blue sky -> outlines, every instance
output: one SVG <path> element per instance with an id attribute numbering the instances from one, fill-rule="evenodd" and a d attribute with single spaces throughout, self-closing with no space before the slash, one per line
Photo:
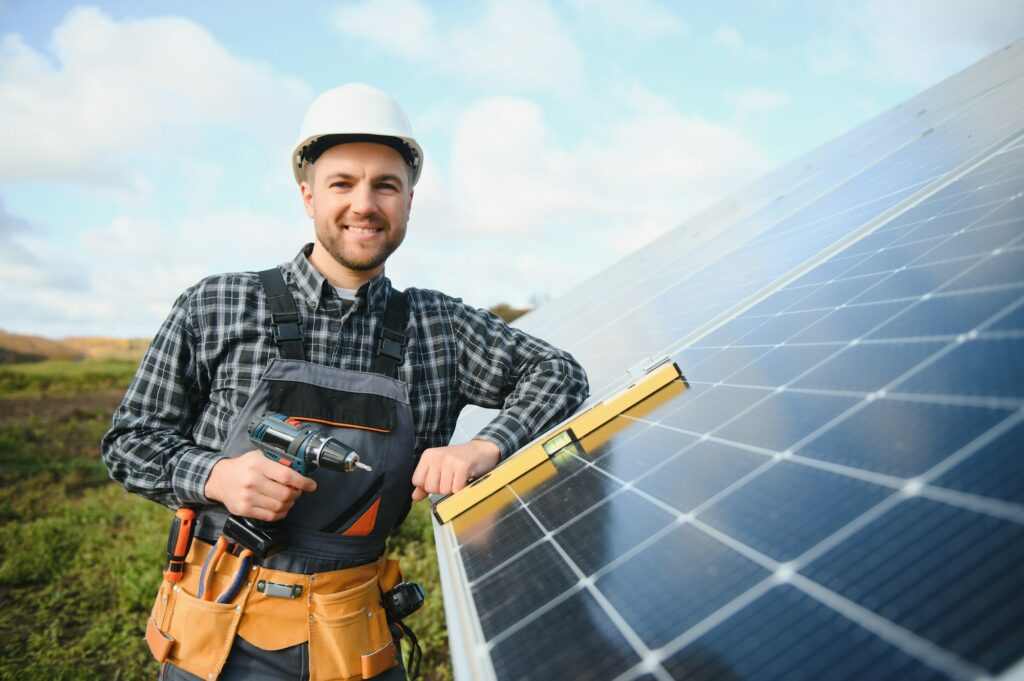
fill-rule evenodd
<path id="1" fill-rule="evenodd" d="M 387 273 L 398 286 L 437 288 L 480 306 L 527 303 L 559 295 L 743 184 L 894 105 L 1024 35 L 1024 3 L 1001 0 L 851 0 L 825 3 L 766 0 L 731 3 L 588 0 L 533 0 L 429 3 L 419 0 L 278 3 L 110 2 L 99 5 L 0 0 L 0 270 L 2 330 L 56 337 L 71 335 L 149 336 L 154 332 L 177 294 L 200 278 L 217 271 L 261 269 L 290 258 L 313 235 L 287 163 L 304 111 L 319 90 L 356 80 L 386 89 L 404 104 L 428 160 L 416 192 L 407 240 L 388 263 Z"/>

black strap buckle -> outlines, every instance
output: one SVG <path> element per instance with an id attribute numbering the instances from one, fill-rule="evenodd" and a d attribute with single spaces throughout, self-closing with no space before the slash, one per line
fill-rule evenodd
<path id="1" fill-rule="evenodd" d="M 382 337 L 379 344 L 378 350 L 378 354 L 386 356 L 394 360 L 399 364 L 403 363 L 404 355 L 404 337 L 398 340 Z"/>
<path id="2" fill-rule="evenodd" d="M 272 321 L 273 337 L 276 344 L 293 341 L 301 341 L 303 337 L 300 325 L 298 323 L 298 315 L 289 313 L 287 314 L 272 314 Z"/>

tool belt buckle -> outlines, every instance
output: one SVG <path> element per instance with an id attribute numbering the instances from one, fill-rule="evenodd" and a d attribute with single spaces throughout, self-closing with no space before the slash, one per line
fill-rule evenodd
<path id="1" fill-rule="evenodd" d="M 303 589 L 302 585 L 294 584 L 286 584 L 271 582 L 262 579 L 257 582 L 257 591 L 264 594 L 269 597 L 273 597 L 295 599 L 301 596 Z"/>

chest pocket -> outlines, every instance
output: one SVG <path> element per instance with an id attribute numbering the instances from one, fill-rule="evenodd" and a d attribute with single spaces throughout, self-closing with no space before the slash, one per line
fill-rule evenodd
<path id="1" fill-rule="evenodd" d="M 272 381 L 268 396 L 268 406 L 271 411 L 277 411 L 297 420 L 322 424 L 335 427 L 354 428 L 386 433 L 394 429 L 396 414 L 396 404 L 393 399 L 380 395 L 345 391 L 291 381 Z"/>

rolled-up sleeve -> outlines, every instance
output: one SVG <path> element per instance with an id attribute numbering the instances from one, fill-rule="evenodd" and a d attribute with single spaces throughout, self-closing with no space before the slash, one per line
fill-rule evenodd
<path id="1" fill-rule="evenodd" d="M 198 446 L 192 438 L 191 431 L 207 394 L 196 357 L 194 317 L 191 313 L 191 289 L 180 296 L 152 342 L 112 420 L 112 426 L 101 441 L 102 456 L 111 476 L 128 490 L 173 508 L 192 503 L 211 503 L 203 492 L 212 466 L 224 456 Z"/>
<path id="2" fill-rule="evenodd" d="M 588 396 L 589 386 L 585 371 L 570 354 L 520 330 L 509 326 L 499 317 L 487 311 L 469 307 L 454 299 L 451 316 L 458 345 L 459 362 L 458 371 L 460 392 L 467 403 L 500 410 L 499 414 L 476 435 L 476 439 L 488 440 L 498 446 L 503 460 L 548 428 L 570 416 Z"/>

